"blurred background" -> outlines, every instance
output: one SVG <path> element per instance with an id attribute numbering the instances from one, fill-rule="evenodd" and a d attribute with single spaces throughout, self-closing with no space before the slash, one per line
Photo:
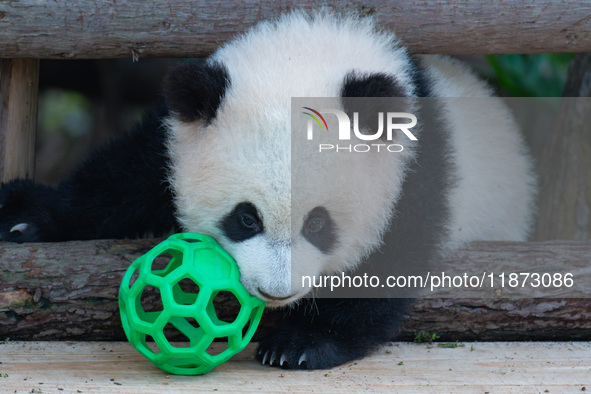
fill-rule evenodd
<path id="1" fill-rule="evenodd" d="M 63 178 L 95 147 L 127 130 L 141 118 L 143 112 L 160 99 L 160 88 L 163 75 L 170 66 L 185 59 L 142 59 L 135 63 L 129 59 L 110 60 L 42 60 L 40 68 L 40 85 L 36 166 L 35 179 L 40 182 L 55 185 Z M 500 96 L 513 97 L 561 97 L 569 64 L 573 54 L 541 54 L 531 55 L 457 56 L 491 84 Z M 527 139 L 534 152 L 546 136 L 528 132 Z M 542 124 L 548 121 L 535 116 L 531 119 Z"/>

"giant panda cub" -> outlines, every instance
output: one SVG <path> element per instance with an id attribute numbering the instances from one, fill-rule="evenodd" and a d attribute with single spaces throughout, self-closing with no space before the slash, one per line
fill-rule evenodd
<path id="1" fill-rule="evenodd" d="M 0 194 L 0 236 L 3 241 L 17 242 L 158 236 L 181 230 L 204 233 L 214 237 L 237 261 L 245 289 L 275 307 L 288 307 L 281 323 L 261 336 L 257 358 L 264 364 L 285 368 L 307 369 L 330 368 L 367 355 L 374 347 L 395 338 L 408 301 L 394 298 L 311 299 L 308 289 L 296 284 L 294 278 L 351 270 L 380 248 L 384 234 L 389 233 L 393 252 L 392 271 L 400 263 L 435 260 L 448 251 L 473 240 L 526 240 L 532 219 L 535 182 L 531 162 L 510 112 L 499 100 L 490 98 L 486 105 L 461 114 L 442 101 L 435 118 L 419 119 L 418 140 L 400 154 L 367 155 L 359 161 L 348 160 L 346 154 L 305 155 L 305 159 L 292 161 L 291 97 L 491 97 L 491 89 L 455 60 L 440 56 L 411 56 L 392 33 L 378 30 L 370 18 L 296 12 L 262 24 L 222 46 L 204 62 L 184 63 L 170 71 L 164 82 L 165 106 L 152 112 L 130 133 L 101 149 L 59 186 L 52 188 L 21 179 L 1 185 Z M 292 196 L 291 172 L 298 171 L 298 186 L 304 195 Z"/>

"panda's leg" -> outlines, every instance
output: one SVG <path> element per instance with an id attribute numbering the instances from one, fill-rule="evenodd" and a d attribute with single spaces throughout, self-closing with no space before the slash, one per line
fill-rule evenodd
<path id="1" fill-rule="evenodd" d="M 409 303 L 409 299 L 377 299 L 328 299 L 306 300 L 291 311 L 281 324 L 266 335 L 262 334 L 256 358 L 264 364 L 289 369 L 322 369 L 331 368 L 356 359 L 362 358 L 379 345 L 395 339 Z"/>
<path id="2" fill-rule="evenodd" d="M 165 110 L 151 112 L 131 133 L 113 141 L 100 149 L 55 189 L 29 181 L 17 180 L 3 184 L 0 188 L 0 240 L 17 242 L 56 241 L 108 238 L 133 238 L 148 235 L 162 235 L 173 230 L 176 225 L 170 189 L 166 180 L 167 162 L 165 143 L 166 133 L 161 123 Z"/>
<path id="3" fill-rule="evenodd" d="M 15 180 L 0 185 L 0 241 L 20 242 L 35 241 L 58 241 L 63 239 L 60 224 L 61 218 L 67 217 L 62 199 L 54 188 L 36 183 L 28 180 Z"/>

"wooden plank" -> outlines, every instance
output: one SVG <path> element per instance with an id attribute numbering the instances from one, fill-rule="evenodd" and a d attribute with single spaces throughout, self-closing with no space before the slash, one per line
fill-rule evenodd
<path id="1" fill-rule="evenodd" d="M 97 340 L 123 340 L 117 301 L 118 290 L 123 274 L 134 259 L 159 241 L 153 240 L 115 240 L 75 241 L 63 243 L 34 243 L 26 244 L 0 243 L 0 338 L 9 337 L 24 340 L 86 339 L 91 337 Z M 564 298 L 567 293 L 544 288 L 547 299 L 507 298 L 503 292 L 497 293 L 490 289 L 476 298 L 460 298 L 462 293 L 456 291 L 453 299 L 446 298 L 422 299 L 416 302 L 403 328 L 402 338 L 412 339 L 415 332 L 423 330 L 439 333 L 445 340 L 467 339 L 476 340 L 526 339 L 553 340 L 576 339 L 591 340 L 591 315 L 588 298 Z M 453 268 L 464 270 L 475 267 L 491 270 L 495 267 L 507 272 L 518 267 L 543 267 L 550 262 L 560 268 L 560 272 L 573 272 L 577 284 L 589 286 L 589 265 L 591 257 L 591 242 L 571 241 L 549 242 L 481 242 L 472 244 L 470 248 L 457 251 L 440 269 L 450 274 Z M 261 327 L 272 327 L 283 314 L 283 310 L 266 310 Z M 228 302 L 220 305 L 219 316 L 235 315 L 237 305 Z M 156 295 L 147 291 L 147 299 L 156 300 Z M 591 292 L 586 287 L 587 297 Z"/>
<path id="2" fill-rule="evenodd" d="M 34 173 L 35 155 L 35 139 L 37 116 L 37 96 L 39 72 L 39 59 L 0 59 L 0 181 L 6 181 L 18 178 L 32 178 Z"/>
<path id="3" fill-rule="evenodd" d="M 530 342 L 465 343 L 456 348 L 443 348 L 433 344 L 395 343 L 381 348 L 365 359 L 328 370 L 310 371 L 290 371 L 261 366 L 254 358 L 254 345 L 210 373 L 202 376 L 181 376 L 169 375 L 157 369 L 126 343 L 86 342 L 11 342 L 0 346 L 0 372 L 9 376 L 0 377 L 1 392 L 32 392 L 37 389 L 44 393 L 114 393 L 129 392 L 146 393 L 242 392 L 360 392 L 457 393 L 546 393 L 580 393 L 591 389 L 591 342 L 546 343 Z"/>
<path id="4" fill-rule="evenodd" d="M 85 58 L 193 57 L 208 55 L 223 42 L 244 31 L 259 21 L 275 17 L 286 11 L 294 9 L 318 10 L 318 2 L 310 0 L 301 1 L 285 0 L 281 1 L 227 0 L 212 2 L 205 0 L 132 0 L 126 1 L 62 0 L 46 1 L 22 0 L 0 3 L 0 57 L 28 57 L 66 59 Z M 376 17 L 380 25 L 396 31 L 400 38 L 416 53 L 440 53 L 455 54 L 573 52 L 591 51 L 591 3 L 585 0 L 574 0 L 566 2 L 541 2 L 532 0 L 478 1 L 434 1 L 404 0 L 395 2 L 384 0 L 354 0 L 347 2 L 328 0 L 322 3 L 328 8 L 339 11 L 353 11 Z"/>

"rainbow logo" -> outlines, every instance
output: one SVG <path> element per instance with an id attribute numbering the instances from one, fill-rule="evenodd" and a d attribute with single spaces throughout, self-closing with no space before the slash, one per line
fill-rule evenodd
<path id="1" fill-rule="evenodd" d="M 317 111 L 309 107 L 301 107 L 312 112 L 314 113 L 304 112 L 303 113 L 309 116 L 315 120 L 318 124 L 319 126 L 322 131 L 323 127 L 320 121 L 321 119 L 323 123 L 327 131 L 328 131 L 328 127 L 326 122 L 323 116 Z M 320 119 L 317 118 L 319 117 Z"/>

